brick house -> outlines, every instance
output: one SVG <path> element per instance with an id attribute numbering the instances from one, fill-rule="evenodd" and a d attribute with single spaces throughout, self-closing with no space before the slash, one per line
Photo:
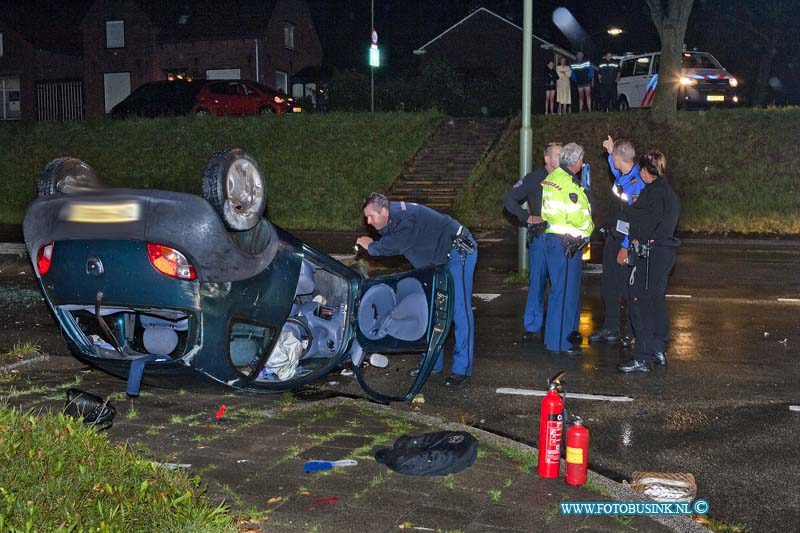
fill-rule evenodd
<path id="1" fill-rule="evenodd" d="M 292 75 L 307 66 L 320 64 L 322 57 L 321 45 L 306 0 L 199 0 L 180 2 L 165 2 L 158 0 L 95 0 L 80 23 L 83 36 L 84 77 L 88 116 L 99 116 L 110 111 L 112 107 L 145 82 L 181 77 L 255 80 L 288 93 L 293 92 L 290 84 Z"/>
<path id="2" fill-rule="evenodd" d="M 59 120 L 83 118 L 82 81 L 83 66 L 79 46 L 79 35 L 64 31 L 63 27 L 43 28 L 9 6 L 0 16 L 0 121 L 15 120 Z"/>

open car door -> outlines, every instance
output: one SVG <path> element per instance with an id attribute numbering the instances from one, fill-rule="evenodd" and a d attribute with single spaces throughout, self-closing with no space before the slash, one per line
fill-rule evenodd
<path id="1" fill-rule="evenodd" d="M 352 350 L 355 375 L 360 385 L 368 395 L 380 402 L 408 401 L 420 390 L 428 378 L 448 334 L 452 322 L 454 285 L 452 277 L 446 266 L 438 266 L 364 280 L 357 297 L 355 317 L 356 323 L 356 336 Z M 383 368 L 372 366 L 362 369 L 361 362 L 369 359 L 371 354 L 382 354 L 388 358 L 389 364 Z M 410 376 L 409 372 L 418 368 L 417 376 Z"/>

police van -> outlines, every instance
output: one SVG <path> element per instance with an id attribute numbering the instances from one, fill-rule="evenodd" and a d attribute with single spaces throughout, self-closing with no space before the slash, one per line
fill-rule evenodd
<path id="1" fill-rule="evenodd" d="M 709 53 L 694 50 L 681 52 L 681 78 L 674 81 L 680 84 L 678 100 L 679 107 L 708 107 L 714 105 L 735 105 L 739 103 L 739 98 L 736 93 L 737 79 L 724 69 L 716 59 Z M 647 108 L 651 106 L 659 81 L 659 73 L 660 51 L 636 55 L 625 55 L 620 61 L 620 77 L 617 84 L 619 110 L 626 110 L 630 108 Z"/>

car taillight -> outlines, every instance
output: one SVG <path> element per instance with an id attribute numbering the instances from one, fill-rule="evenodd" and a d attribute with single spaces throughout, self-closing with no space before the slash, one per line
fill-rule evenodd
<path id="1" fill-rule="evenodd" d="M 37 254 L 37 266 L 40 277 L 41 276 L 45 275 L 51 266 L 54 247 L 54 242 L 51 242 L 41 247 Z"/>
<path id="2" fill-rule="evenodd" d="M 184 255 L 172 248 L 163 245 L 147 243 L 147 248 L 150 261 L 153 266 L 160 272 L 168 276 L 186 280 L 196 280 L 196 275 L 195 270 Z"/>

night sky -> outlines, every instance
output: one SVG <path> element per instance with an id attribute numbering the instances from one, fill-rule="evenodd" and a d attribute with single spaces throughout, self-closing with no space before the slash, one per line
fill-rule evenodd
<path id="1" fill-rule="evenodd" d="M 695 0 L 685 40 L 688 46 L 711 52 L 734 75 L 741 80 L 740 90 L 752 90 L 758 68 L 766 54 L 772 56 L 770 83 L 773 87 L 772 97 L 775 103 L 800 103 L 800 60 L 795 53 L 796 36 L 800 34 L 800 13 L 795 0 Z M 382 75 L 395 75 L 413 71 L 417 59 L 411 52 L 479 7 L 485 7 L 522 26 L 522 0 L 375 0 L 375 25 L 379 33 L 384 63 Z M 590 37 L 584 44 L 590 58 L 597 60 L 606 48 L 617 54 L 646 52 L 660 49 L 659 38 L 644 0 L 534 0 L 534 34 L 565 48 L 576 50 L 581 43 L 571 43 L 552 22 L 552 10 L 562 6 L 568 8 Z M 366 49 L 369 43 L 370 15 L 370 0 L 308 0 L 323 46 L 325 64 L 333 67 L 366 69 Z M 24 33 L 37 36 L 43 46 L 66 48 L 80 46 L 79 21 L 93 0 L 0 0 L 0 17 L 10 18 L 24 27 Z M 603 30 L 616 25 L 625 31 L 620 37 L 609 37 Z"/>

